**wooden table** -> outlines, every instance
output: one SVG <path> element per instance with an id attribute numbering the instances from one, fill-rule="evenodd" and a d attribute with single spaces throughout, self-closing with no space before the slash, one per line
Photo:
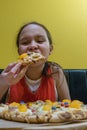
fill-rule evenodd
<path id="1" fill-rule="evenodd" d="M 62 123 L 58 124 L 60 123 L 54 123 L 40 124 L 34 124 L 22 123 L 10 121 L 8 121 L 0 119 L 0 130 L 87 130 L 87 122 L 83 122 L 73 123 L 68 123 L 66 124 Z"/>

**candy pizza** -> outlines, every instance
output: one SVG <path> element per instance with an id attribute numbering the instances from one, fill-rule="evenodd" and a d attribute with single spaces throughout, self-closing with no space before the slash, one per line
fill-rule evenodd
<path id="1" fill-rule="evenodd" d="M 33 123 L 50 123 L 57 122 L 57 123 L 70 121 L 81 120 L 87 119 L 87 107 L 81 102 L 77 100 L 71 101 L 67 99 L 66 99 L 61 102 L 53 102 L 49 100 L 43 101 L 39 100 L 34 102 L 30 102 L 24 103 L 23 101 L 19 103 L 14 102 L 7 104 L 0 104 L 0 118 L 3 119 L 14 121 L 22 122 Z"/>

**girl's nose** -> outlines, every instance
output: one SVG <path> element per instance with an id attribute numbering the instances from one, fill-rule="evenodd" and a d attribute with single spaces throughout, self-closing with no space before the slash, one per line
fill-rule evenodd
<path id="1" fill-rule="evenodd" d="M 29 51 L 32 51 L 38 49 L 38 47 L 37 43 L 33 40 L 29 45 L 28 48 Z"/>

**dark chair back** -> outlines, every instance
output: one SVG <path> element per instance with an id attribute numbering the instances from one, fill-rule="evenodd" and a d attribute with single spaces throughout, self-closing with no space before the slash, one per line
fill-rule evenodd
<path id="1" fill-rule="evenodd" d="M 3 70 L 4 69 L 0 69 L 0 74 Z"/>
<path id="2" fill-rule="evenodd" d="M 85 70 L 79 69 L 65 69 L 64 72 L 67 80 L 67 84 L 68 83 L 71 96 L 71 98 L 72 100 L 77 99 L 84 102 L 86 105 L 87 103 L 87 70 L 83 69 Z"/>

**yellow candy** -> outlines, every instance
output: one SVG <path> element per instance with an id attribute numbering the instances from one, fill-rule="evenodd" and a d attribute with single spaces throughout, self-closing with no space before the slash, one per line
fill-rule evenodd
<path id="1" fill-rule="evenodd" d="M 20 106 L 18 108 L 20 112 L 26 112 L 27 110 L 27 106 L 24 104 L 20 104 Z"/>
<path id="2" fill-rule="evenodd" d="M 12 102 L 12 104 L 11 102 L 9 106 L 13 106 L 17 107 L 21 104 L 14 102 Z"/>
<path id="3" fill-rule="evenodd" d="M 31 106 L 34 104 L 31 102 L 29 102 L 28 105 Z"/>
<path id="4" fill-rule="evenodd" d="M 55 107 L 59 105 L 58 102 L 54 102 L 53 101 L 52 106 L 56 106 Z"/>
<path id="5" fill-rule="evenodd" d="M 45 100 L 45 102 L 50 103 L 52 103 L 51 100 L 47 100 L 49 99 Z"/>
<path id="6" fill-rule="evenodd" d="M 53 102 L 49 100 L 45 100 L 46 104 L 48 104 L 52 106 Z"/>
<path id="7" fill-rule="evenodd" d="M 48 111 L 52 109 L 50 108 L 53 106 L 49 105 L 44 105 L 43 108 L 44 111 Z"/>

